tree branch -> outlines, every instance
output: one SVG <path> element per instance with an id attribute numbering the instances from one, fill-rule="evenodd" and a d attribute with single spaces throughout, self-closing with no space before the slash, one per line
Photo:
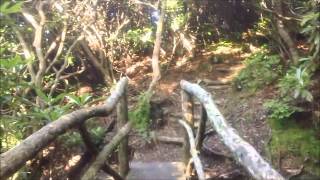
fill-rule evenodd
<path id="1" fill-rule="evenodd" d="M 193 160 L 198 177 L 199 180 L 205 180 L 205 175 L 203 169 L 203 167 L 201 163 L 200 159 L 198 155 L 198 152 L 196 148 L 196 145 L 192 129 L 191 128 L 185 121 L 181 120 L 177 121 L 182 125 L 183 125 L 185 129 L 187 132 L 189 139 L 190 148 L 189 150 Z"/>
<path id="2" fill-rule="evenodd" d="M 247 142 L 242 139 L 236 132 L 236 130 L 228 125 L 226 121 L 212 99 L 211 94 L 207 92 L 198 85 L 182 80 L 180 83 L 182 89 L 198 98 L 198 99 L 206 109 L 208 120 L 210 120 L 217 133 L 223 142 L 229 150 L 233 153 L 233 157 L 242 165 L 244 166 L 246 170 L 250 173 L 253 178 L 261 180 L 273 180 L 275 179 L 280 180 L 284 180 L 284 177 L 275 170 L 269 163 L 265 161 L 253 147 Z"/>
<path id="3" fill-rule="evenodd" d="M 144 2 L 137 0 L 133 0 L 132 3 L 137 4 L 143 5 L 153 8 L 153 10 L 157 10 L 157 6 L 150 3 Z"/>
<path id="4" fill-rule="evenodd" d="M 65 22 L 64 21 L 63 31 L 62 29 L 61 37 L 61 41 L 60 41 L 58 49 L 56 54 L 54 58 L 47 68 L 46 69 L 46 73 L 50 70 L 53 65 L 58 61 L 61 54 L 63 50 L 65 38 L 66 38 L 67 27 L 67 23 Z M 47 54 L 49 52 L 48 50 Z"/>
<path id="5" fill-rule="evenodd" d="M 97 106 L 81 109 L 68 114 L 62 116 L 58 119 L 43 127 L 39 130 L 28 137 L 19 144 L 13 148 L 6 152 L 0 155 L 0 179 L 5 179 L 9 177 L 21 167 L 25 164 L 26 161 L 34 157 L 39 151 L 45 147 L 50 143 L 58 136 L 64 133 L 69 129 L 77 125 L 81 124 L 91 117 L 100 116 L 105 116 L 112 112 L 117 103 L 119 99 L 124 93 L 124 88 L 127 84 L 128 80 L 126 78 L 122 78 L 118 83 L 115 89 L 108 98 L 104 105 Z"/>
<path id="6" fill-rule="evenodd" d="M 78 37 L 69 48 L 65 56 L 63 65 L 60 68 L 56 74 L 55 81 L 50 90 L 49 96 L 50 94 L 50 97 L 53 93 L 60 80 L 60 77 L 63 72 L 66 68 L 68 64 L 68 60 L 69 56 L 71 53 L 71 52 L 75 46 L 76 46 L 78 42 L 84 39 L 84 36 L 82 35 Z"/>
<path id="7" fill-rule="evenodd" d="M 23 37 L 23 36 L 20 32 L 19 30 L 14 27 L 13 26 L 13 30 L 14 30 L 21 45 L 24 53 L 24 56 L 27 62 L 27 67 L 31 77 L 32 83 L 36 82 L 35 81 L 35 77 L 36 75 L 33 67 L 32 64 L 33 53 L 32 52 L 29 48 Z"/>

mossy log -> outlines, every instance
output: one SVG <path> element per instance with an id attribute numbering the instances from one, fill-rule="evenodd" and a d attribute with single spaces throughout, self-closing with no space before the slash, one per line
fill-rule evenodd
<path id="1" fill-rule="evenodd" d="M 124 88 L 126 85 L 128 80 L 126 78 L 122 78 L 118 83 L 115 89 L 111 94 L 104 105 L 97 106 L 81 109 L 65 115 L 43 127 L 39 130 L 28 137 L 15 147 L 0 155 L 0 179 L 5 179 L 9 177 L 20 168 L 24 165 L 26 161 L 34 157 L 39 151 L 45 147 L 60 135 L 64 133 L 69 129 L 81 124 L 91 117 L 100 116 L 106 116 L 113 110 L 121 96 L 122 96 L 124 92 Z"/>
<path id="2" fill-rule="evenodd" d="M 271 167 L 271 165 L 262 158 L 252 145 L 242 139 L 237 133 L 235 129 L 228 125 L 223 116 L 218 109 L 215 104 L 212 98 L 210 93 L 207 92 L 198 85 L 182 80 L 180 83 L 182 89 L 198 98 L 205 108 L 207 113 L 207 117 L 211 122 L 216 131 L 223 142 L 233 154 L 233 157 L 242 165 L 243 165 L 253 178 L 260 180 L 284 180 L 284 177 Z"/>

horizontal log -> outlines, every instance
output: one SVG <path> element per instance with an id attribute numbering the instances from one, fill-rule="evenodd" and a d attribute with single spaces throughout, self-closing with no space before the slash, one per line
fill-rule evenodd
<path id="1" fill-rule="evenodd" d="M 130 131 L 132 127 L 132 123 L 131 121 L 126 124 L 126 125 L 122 127 L 112 139 L 102 150 L 98 155 L 96 158 L 96 159 L 90 166 L 81 179 L 82 180 L 90 180 L 95 179 L 95 177 L 97 173 L 103 166 L 107 160 L 107 159 L 109 156 L 113 151 L 128 134 Z"/>
<path id="2" fill-rule="evenodd" d="M 43 127 L 39 130 L 28 137 L 19 144 L 6 152 L 0 155 L 0 179 L 5 179 L 9 177 L 20 168 L 24 165 L 26 161 L 34 157 L 39 151 L 45 147 L 50 143 L 58 136 L 66 132 L 66 130 L 81 124 L 86 120 L 92 117 L 99 116 L 106 116 L 113 110 L 119 99 L 122 95 L 124 91 L 124 88 L 128 81 L 126 78 L 122 78 L 118 83 L 115 89 L 111 94 L 104 105 L 92 107 L 81 109 L 65 115 Z"/>
<path id="3" fill-rule="evenodd" d="M 211 86 L 216 85 L 227 85 L 232 84 L 228 81 L 213 80 L 207 79 L 203 79 L 199 82 L 203 82 L 203 83 L 208 86 L 211 85 Z"/>
<path id="4" fill-rule="evenodd" d="M 160 142 L 172 144 L 181 145 L 183 144 L 183 138 L 176 137 L 160 136 L 155 136 L 155 140 Z"/>
<path id="5" fill-rule="evenodd" d="M 178 121 L 185 129 L 188 135 L 189 139 L 190 148 L 189 150 L 192 157 L 193 162 L 195 166 L 195 167 L 198 177 L 199 180 L 205 180 L 205 176 L 202 164 L 201 163 L 200 159 L 198 155 L 198 152 L 196 148 L 195 138 L 194 137 L 192 128 L 186 122 L 182 120 L 178 120 Z"/>
<path id="6" fill-rule="evenodd" d="M 198 98 L 199 100 L 204 106 L 207 112 L 208 119 L 210 120 L 218 135 L 219 135 L 223 142 L 233 154 L 233 156 L 240 164 L 244 166 L 246 170 L 250 173 L 253 178 L 260 180 L 284 180 L 283 176 L 273 169 L 269 163 L 264 160 L 254 148 L 254 147 L 247 142 L 242 139 L 237 133 L 235 129 L 228 125 L 223 116 L 218 109 L 215 104 L 212 98 L 210 93 L 207 92 L 198 85 L 182 80 L 180 83 L 182 89 Z"/>

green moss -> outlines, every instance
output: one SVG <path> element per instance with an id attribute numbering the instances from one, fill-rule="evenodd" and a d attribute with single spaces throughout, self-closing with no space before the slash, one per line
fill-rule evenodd
<path id="1" fill-rule="evenodd" d="M 301 157 L 302 160 L 307 158 L 311 160 L 307 162 L 308 171 L 314 173 L 312 174 L 320 175 L 320 171 L 316 164 L 320 159 L 320 140 L 316 138 L 316 131 L 311 129 L 302 129 L 298 127 L 294 127 L 292 124 L 292 127 L 286 129 L 278 130 L 274 130 L 272 134 L 272 140 L 270 144 L 270 149 L 273 157 L 277 157 L 278 153 L 281 152 L 281 154 L 290 154 L 296 156 Z"/>
<path id="2" fill-rule="evenodd" d="M 151 94 L 147 93 L 142 93 L 139 97 L 138 103 L 134 110 L 129 112 L 129 119 L 134 122 L 134 127 L 143 135 L 147 136 L 150 123 L 150 102 Z"/>

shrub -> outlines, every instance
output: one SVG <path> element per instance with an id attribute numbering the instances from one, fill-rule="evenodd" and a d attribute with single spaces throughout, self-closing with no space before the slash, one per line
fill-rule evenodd
<path id="1" fill-rule="evenodd" d="M 270 113 L 268 117 L 270 118 L 270 124 L 272 128 L 279 129 L 284 128 L 286 124 L 288 124 L 289 117 L 296 111 L 299 110 L 299 109 L 293 106 L 286 102 L 278 100 L 271 100 L 265 103 L 264 102 L 264 106 L 269 109 Z"/>
<path id="2" fill-rule="evenodd" d="M 134 122 L 134 126 L 139 132 L 139 133 L 146 137 L 149 135 L 149 132 L 148 132 L 150 124 L 150 102 L 151 94 L 147 93 L 142 93 L 139 97 L 138 103 L 135 109 L 135 110 L 129 112 L 129 119 Z"/>
<path id="3" fill-rule="evenodd" d="M 298 67 L 300 68 L 293 68 L 289 70 L 283 78 L 281 78 L 278 85 L 282 96 L 294 97 L 295 99 L 300 98 L 301 98 L 310 102 L 313 100 L 313 95 L 309 92 L 308 87 L 310 87 L 311 83 L 311 73 L 310 73 L 304 68 Z"/>
<path id="4" fill-rule="evenodd" d="M 281 64 L 280 63 L 280 57 L 277 55 L 270 55 L 270 53 L 265 49 L 263 49 L 253 54 L 249 57 L 244 62 L 246 66 L 243 70 L 241 70 L 239 74 L 235 79 L 234 83 L 236 84 L 239 89 L 246 89 L 255 91 L 257 89 L 265 85 L 271 84 L 275 80 L 281 75 L 282 69 L 283 69 Z"/>

